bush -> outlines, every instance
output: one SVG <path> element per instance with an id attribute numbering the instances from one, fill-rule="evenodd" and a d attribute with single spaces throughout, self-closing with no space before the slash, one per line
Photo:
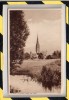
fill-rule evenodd
<path id="1" fill-rule="evenodd" d="M 58 86 L 61 85 L 61 74 L 59 70 L 55 70 L 57 71 L 54 71 L 53 80 L 52 78 L 53 84 L 54 86 Z"/>
<path id="2" fill-rule="evenodd" d="M 61 84 L 61 73 L 57 70 L 51 70 L 50 68 L 46 68 L 46 66 L 43 66 L 41 73 L 42 80 L 41 78 L 41 80 L 43 87 L 48 88 L 50 90 L 51 90 L 53 86 L 60 86 Z"/>
<path id="3" fill-rule="evenodd" d="M 26 52 L 24 55 L 24 59 L 30 59 L 30 54 Z"/>
<path id="4" fill-rule="evenodd" d="M 61 51 L 56 50 L 56 51 L 53 52 L 52 57 L 54 59 L 62 58 L 61 57 Z"/>
<path id="5" fill-rule="evenodd" d="M 43 59 L 44 57 L 42 53 L 39 53 L 38 56 L 39 59 Z"/>
<path id="6" fill-rule="evenodd" d="M 52 57 L 53 56 L 49 55 L 45 58 L 48 59 L 52 59 Z"/>

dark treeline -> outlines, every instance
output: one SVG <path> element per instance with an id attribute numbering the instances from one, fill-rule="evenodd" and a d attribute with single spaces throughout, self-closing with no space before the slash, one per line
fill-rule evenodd
<path id="1" fill-rule="evenodd" d="M 57 51 L 55 51 L 50 55 L 45 56 L 43 53 L 39 53 L 38 55 L 38 59 L 56 59 L 61 58 L 61 51 L 55 50 Z M 32 54 L 32 58 L 30 54 L 31 53 L 26 52 L 25 54 L 24 52 L 24 59 L 36 59 L 37 58 L 36 54 Z"/>

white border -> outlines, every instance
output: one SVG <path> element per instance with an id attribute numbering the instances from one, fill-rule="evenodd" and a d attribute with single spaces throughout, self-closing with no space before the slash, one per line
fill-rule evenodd
<path id="1" fill-rule="evenodd" d="M 8 40 L 7 33 L 7 7 L 5 6 L 3 6 L 3 51 L 4 59 L 4 63 L 3 76 L 3 93 L 5 97 L 8 93 L 7 92 L 8 85 L 7 82 L 8 81 L 7 74 L 8 73 L 7 68 L 8 67 L 7 64 L 7 38 Z"/>
<path id="2" fill-rule="evenodd" d="M 35 97 L 33 96 L 38 97 L 44 97 L 48 96 L 49 97 L 53 97 L 53 96 L 55 97 L 60 96 L 58 97 L 65 96 L 66 96 L 66 33 L 65 18 L 65 5 L 63 4 L 61 5 L 15 5 L 17 6 L 11 5 L 3 5 L 3 34 L 4 32 L 3 39 L 3 45 L 4 59 L 4 64 L 3 79 L 3 93 L 5 97 L 32 97 L 30 96 Z M 37 94 L 29 94 L 31 95 L 25 94 L 9 94 L 8 89 L 8 65 L 7 56 L 8 50 L 7 49 L 8 43 L 7 45 L 8 36 L 7 38 L 8 34 L 7 32 L 8 30 L 7 23 L 8 25 L 7 21 L 8 23 L 8 17 L 7 19 L 8 15 L 8 9 L 48 9 L 46 8 L 51 8 L 52 9 L 57 8 L 57 9 L 61 8 L 62 10 L 62 31 L 61 38 L 62 36 L 61 41 L 62 41 L 61 44 L 62 44 L 61 47 L 62 50 L 61 51 L 62 55 L 61 60 L 62 58 L 61 65 L 61 93 L 60 94 L 56 93 L 45 93 L 41 94 L 43 93 Z"/>

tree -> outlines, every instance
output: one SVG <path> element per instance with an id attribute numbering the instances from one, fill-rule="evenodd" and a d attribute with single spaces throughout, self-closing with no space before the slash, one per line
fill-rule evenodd
<path id="1" fill-rule="evenodd" d="M 53 56 L 49 55 L 45 58 L 48 59 L 52 59 L 52 57 Z"/>
<path id="2" fill-rule="evenodd" d="M 10 60 L 12 64 L 13 60 L 20 59 L 18 60 L 23 60 L 24 49 L 26 41 L 27 38 L 29 34 L 29 30 L 26 22 L 24 19 L 24 12 L 20 10 L 11 10 L 10 13 Z"/>
<path id="3" fill-rule="evenodd" d="M 43 53 L 39 53 L 38 56 L 39 59 L 43 59 L 44 58 Z"/>
<path id="4" fill-rule="evenodd" d="M 27 51 L 24 55 L 25 60 L 26 59 L 30 59 L 30 55 Z"/>
<path id="5" fill-rule="evenodd" d="M 52 57 L 56 59 L 57 58 L 61 58 L 61 51 L 60 51 L 57 50 L 53 52 Z"/>

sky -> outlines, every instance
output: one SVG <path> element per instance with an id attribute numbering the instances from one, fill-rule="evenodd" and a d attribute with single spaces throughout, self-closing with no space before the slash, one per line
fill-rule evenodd
<path id="1" fill-rule="evenodd" d="M 26 22 L 27 22 L 27 23 L 29 30 L 30 34 L 27 39 L 26 41 L 26 45 L 24 49 L 25 49 L 25 52 L 31 52 L 35 53 L 35 49 L 36 45 L 37 35 L 38 35 L 40 47 L 40 51 L 42 52 L 43 51 L 45 52 L 46 51 L 50 54 L 55 50 L 60 50 L 61 48 L 61 9 L 47 9 L 41 10 L 43 9 L 38 10 L 34 9 L 34 10 L 27 9 L 29 10 L 23 10 L 25 15 L 24 17 Z"/>

